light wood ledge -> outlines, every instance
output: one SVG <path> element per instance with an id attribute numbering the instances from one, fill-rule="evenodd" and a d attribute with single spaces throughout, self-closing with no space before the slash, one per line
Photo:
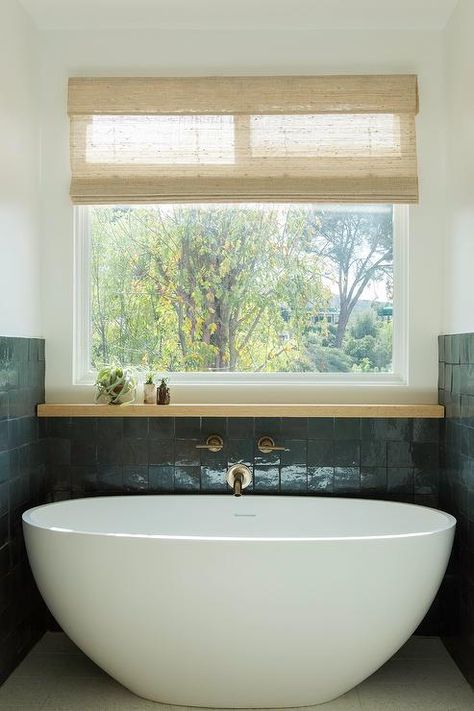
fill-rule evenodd
<path id="1" fill-rule="evenodd" d="M 120 405 L 78 404 L 39 404 L 37 411 L 38 417 L 320 417 L 357 418 L 444 418 L 444 407 L 440 405 L 412 404 L 265 404 L 173 404 L 165 406 L 140 404 Z"/>

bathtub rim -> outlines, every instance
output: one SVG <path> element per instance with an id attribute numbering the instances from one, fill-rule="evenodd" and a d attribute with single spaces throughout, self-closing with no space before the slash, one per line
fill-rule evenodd
<path id="1" fill-rule="evenodd" d="M 81 530 L 51 525 L 32 520 L 32 515 L 43 508 L 58 507 L 66 503 L 94 500 L 107 501 L 111 499 L 138 499 L 154 497 L 164 499 L 172 497 L 176 499 L 223 499 L 230 494 L 138 494 L 115 494 L 108 496 L 81 497 L 43 504 L 28 509 L 22 515 L 23 525 L 54 533 L 74 535 L 97 536 L 120 539 L 126 538 L 159 540 L 165 542 L 218 542 L 285 543 L 324 542 L 396 540 L 430 536 L 448 532 L 456 528 L 457 519 L 445 511 L 418 504 L 379 499 L 315 496 L 291 496 L 253 495 L 248 497 L 256 500 L 269 499 L 288 499 L 292 501 L 311 498 L 322 500 L 335 500 L 347 502 L 377 503 L 421 509 L 432 512 L 445 521 L 445 526 L 440 524 L 428 530 L 404 533 L 331 536 L 253 536 L 219 535 L 139 533 L 87 530 Z"/>

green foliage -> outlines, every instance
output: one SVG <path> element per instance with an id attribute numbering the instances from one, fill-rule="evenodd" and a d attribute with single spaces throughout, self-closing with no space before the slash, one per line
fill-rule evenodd
<path id="1" fill-rule="evenodd" d="M 376 320 L 374 315 L 369 312 L 365 312 L 364 316 L 359 317 L 350 330 L 351 334 L 345 341 L 344 347 L 345 351 L 352 359 L 354 364 L 351 370 L 365 372 L 385 372 L 390 369 L 392 357 L 392 333 L 391 324 Z"/>
<path id="2" fill-rule="evenodd" d="M 346 324 L 351 323 L 349 337 L 339 326 L 316 321 L 319 314 L 328 310 L 334 292 L 327 284 L 337 278 L 334 265 L 336 259 L 347 259 L 340 236 L 347 227 L 347 214 L 297 207 L 224 206 L 102 207 L 91 210 L 91 275 L 92 364 L 96 367 L 111 361 L 145 369 L 153 379 L 157 372 L 189 371 L 286 372 L 303 371 L 346 372 L 363 366 L 361 359 L 368 358 L 369 368 L 385 369 L 391 358 L 391 341 L 386 333 L 385 346 L 390 352 L 387 360 L 379 343 L 382 334 L 381 319 L 362 315 L 352 322 L 346 313 Z M 354 249 L 367 250 L 367 245 L 383 242 L 384 229 L 390 229 L 388 216 L 371 218 L 364 213 L 357 222 Z M 366 263 L 367 282 L 380 278 L 382 267 L 374 264 L 375 256 Z M 336 230 L 332 247 L 328 248 L 329 230 Z M 374 246 L 374 256 L 383 249 L 388 260 L 387 248 Z M 378 343 L 358 342 L 369 335 Z M 318 236 L 324 228 L 324 244 Z"/>
<path id="3" fill-rule="evenodd" d="M 367 336 L 376 337 L 378 328 L 376 316 L 372 310 L 366 310 L 356 316 L 350 327 L 350 335 L 355 339 L 360 339 Z"/>
<path id="4" fill-rule="evenodd" d="M 353 362 L 350 357 L 340 349 L 321 345 L 320 340 L 316 334 L 312 334 L 306 339 L 303 353 L 296 362 L 294 370 L 301 372 L 350 372 L 352 368 Z"/>

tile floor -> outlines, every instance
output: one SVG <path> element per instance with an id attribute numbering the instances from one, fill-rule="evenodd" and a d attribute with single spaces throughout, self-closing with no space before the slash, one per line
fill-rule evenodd
<path id="1" fill-rule="evenodd" d="M 172 711 L 182 711 L 183 707 L 165 706 L 138 698 L 109 677 L 76 648 L 64 634 L 48 632 L 0 689 L 0 711 Z M 474 711 L 474 694 L 437 637 L 413 637 L 388 663 L 357 688 L 335 701 L 312 708 L 324 711 Z"/>

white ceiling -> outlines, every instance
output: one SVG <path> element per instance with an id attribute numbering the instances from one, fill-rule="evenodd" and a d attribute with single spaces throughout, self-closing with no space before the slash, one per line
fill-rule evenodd
<path id="1" fill-rule="evenodd" d="M 442 29 L 446 24 L 458 0 L 19 0 L 41 29 L 108 29 L 131 28 L 236 29 L 288 28 L 311 29 Z"/>

